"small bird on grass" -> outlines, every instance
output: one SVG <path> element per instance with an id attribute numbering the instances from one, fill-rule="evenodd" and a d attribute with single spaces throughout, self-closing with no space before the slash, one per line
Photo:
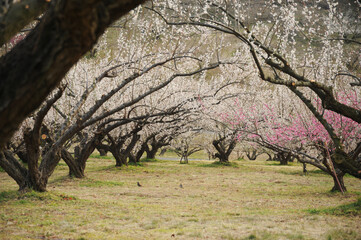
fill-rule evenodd
<path id="1" fill-rule="evenodd" d="M 181 188 L 183 188 L 183 185 L 181 184 L 178 186 Z"/>
<path id="2" fill-rule="evenodd" d="M 142 187 L 142 185 L 138 182 L 137 181 L 137 186 L 140 187 Z"/>

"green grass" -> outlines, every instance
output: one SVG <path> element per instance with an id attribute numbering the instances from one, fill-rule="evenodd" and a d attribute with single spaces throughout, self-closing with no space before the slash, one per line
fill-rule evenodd
<path id="1" fill-rule="evenodd" d="M 141 166 L 130 166 L 115 167 L 115 160 L 91 158 L 87 163 L 86 179 L 68 178 L 68 169 L 65 165 L 57 167 L 48 184 L 48 192 L 42 193 L 32 192 L 19 194 L 17 184 L 5 173 L 0 173 L 0 239 L 226 239 L 356 239 L 361 235 L 359 205 L 361 182 L 355 178 L 344 178 L 349 192 L 345 194 L 329 192 L 334 183 L 329 176 L 321 174 L 302 175 L 302 166 L 298 164 L 287 166 L 271 165 L 263 161 L 231 161 L 230 167 L 207 161 L 192 160 L 189 164 L 180 164 L 175 160 L 144 161 Z M 137 181 L 143 186 L 138 188 Z M 317 169 L 310 167 L 310 172 Z"/>
<path id="2" fill-rule="evenodd" d="M 159 162 L 159 160 L 157 159 L 145 158 L 143 158 L 139 161 L 144 162 Z"/>
<path id="3" fill-rule="evenodd" d="M 109 152 L 107 156 L 100 156 L 100 154 L 96 153 L 94 153 L 90 155 L 90 158 L 103 159 L 114 159 L 114 158 Z"/>
<path id="4" fill-rule="evenodd" d="M 5 204 L 3 203 L 11 202 L 15 204 L 15 205 L 19 205 L 31 203 L 35 203 L 40 201 L 43 202 L 55 201 L 64 200 L 74 200 L 77 198 L 76 197 L 64 194 L 60 194 L 55 192 L 35 192 L 37 191 L 22 192 L 11 190 L 13 191 L 6 191 L 0 192 L 0 204 Z"/>
<path id="5" fill-rule="evenodd" d="M 201 150 L 203 151 L 199 151 L 189 156 L 188 159 L 192 160 L 193 159 L 204 159 L 204 160 L 208 159 L 208 156 L 205 151 Z M 173 150 L 169 149 L 164 153 L 165 154 L 159 157 L 166 158 L 180 158 Z"/>
<path id="6" fill-rule="evenodd" d="M 209 167 L 213 168 L 232 167 L 237 168 L 240 166 L 235 162 L 225 162 L 215 161 L 209 164 L 202 164 L 197 166 L 202 167 Z"/>
<path id="7" fill-rule="evenodd" d="M 348 204 L 341 205 L 333 208 L 321 209 L 311 209 L 307 210 L 309 213 L 314 214 L 324 214 L 337 215 L 356 216 L 361 216 L 361 198 L 358 198 L 358 199 L 356 202 Z"/>
<path id="8" fill-rule="evenodd" d="M 107 187 L 118 186 L 123 186 L 124 184 L 123 182 L 107 181 L 102 181 L 90 179 L 85 179 L 79 183 L 79 186 L 84 187 L 93 187 L 91 188 L 98 187 L 102 187 L 109 186 Z"/>

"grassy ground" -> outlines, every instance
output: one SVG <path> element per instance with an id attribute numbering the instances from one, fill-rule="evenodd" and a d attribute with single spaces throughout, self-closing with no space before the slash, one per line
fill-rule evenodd
<path id="1" fill-rule="evenodd" d="M 236 161 L 230 166 L 221 166 L 208 161 L 191 161 L 189 165 L 180 164 L 176 161 L 143 162 L 141 166 L 132 166 L 115 168 L 113 159 L 91 158 L 87 166 L 87 177 L 83 179 L 68 179 L 67 174 L 67 166 L 61 162 L 50 180 L 47 193 L 35 193 L 19 194 L 15 183 L 4 172 L 0 172 L 0 239 L 326 239 L 361 239 L 361 200 L 357 201 L 361 196 L 361 181 L 352 177 L 346 177 L 345 182 L 349 192 L 345 195 L 329 192 L 332 186 L 332 179 L 316 170 L 311 170 L 309 175 L 303 177 L 301 166 L 294 164 L 287 166 L 280 166 L 265 161 Z M 143 187 L 137 187 L 138 181 Z"/>

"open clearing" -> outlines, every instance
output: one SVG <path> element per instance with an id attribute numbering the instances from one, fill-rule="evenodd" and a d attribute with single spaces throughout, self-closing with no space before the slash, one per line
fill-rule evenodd
<path id="1" fill-rule="evenodd" d="M 349 191 L 346 195 L 328 192 L 333 187 L 332 178 L 309 167 L 310 173 L 306 176 L 302 175 L 301 165 L 280 166 L 275 163 L 262 161 L 235 161 L 233 166 L 218 166 L 209 161 L 190 161 L 189 165 L 180 164 L 176 161 L 143 162 L 142 166 L 114 167 L 115 161 L 109 157 L 105 159 L 92 158 L 88 160 L 86 179 L 71 179 L 67 177 L 67 166 L 61 161 L 50 180 L 47 193 L 30 192 L 22 195 L 17 192 L 17 184 L 5 173 L 0 171 L 0 239 L 361 239 L 361 216 L 359 210 L 350 214 L 344 214 L 330 211 L 339 206 L 356 202 L 361 196 L 361 181 L 352 177 L 345 177 L 345 184 Z M 137 187 L 138 181 L 143 187 Z"/>

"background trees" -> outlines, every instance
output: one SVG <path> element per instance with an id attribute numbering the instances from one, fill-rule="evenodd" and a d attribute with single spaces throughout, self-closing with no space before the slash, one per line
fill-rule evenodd
<path id="1" fill-rule="evenodd" d="M 361 112 L 356 102 L 350 100 L 347 105 L 340 97 L 340 91 L 347 92 L 347 96 L 353 93 L 359 93 L 357 86 L 360 80 L 358 74 L 360 70 L 359 53 L 359 43 L 360 25 L 358 2 L 351 2 L 347 5 L 339 4 L 335 1 L 330 1 L 324 4 L 311 2 L 284 1 L 272 1 L 266 4 L 270 14 L 267 21 L 258 21 L 256 15 L 252 16 L 254 4 L 240 1 L 232 3 L 232 6 L 222 1 L 209 1 L 204 4 L 179 4 L 175 0 L 166 7 L 161 4 L 155 6 L 151 9 L 156 13 L 169 25 L 182 28 L 186 27 L 200 33 L 199 27 L 210 29 L 229 36 L 229 40 L 234 48 L 246 46 L 248 50 L 238 53 L 243 59 L 252 58 L 254 66 L 262 80 L 274 84 L 284 85 L 296 95 L 307 107 L 327 131 L 333 142 L 334 151 L 331 157 L 340 169 L 360 178 L 361 168 L 360 162 L 347 154 L 340 139 L 329 122 L 327 122 L 310 99 L 317 98 L 325 109 L 333 111 L 360 123 Z M 169 18 L 169 10 L 178 17 Z M 239 51 L 235 50 L 234 55 Z"/>
<path id="2" fill-rule="evenodd" d="M 0 127 L 14 117 L 12 124 L 2 128 L 4 139 L 8 139 L 18 124 L 59 81 L 44 81 L 53 75 L 62 76 L 74 65 L 65 77 L 63 86 L 48 97 L 42 108 L 26 121 L 16 137 L 4 147 L 5 153 L 1 155 L 0 165 L 18 182 L 21 188 L 32 187 L 40 191 L 45 190 L 47 180 L 62 157 L 68 165 L 72 176 L 83 177 L 87 159 L 96 148 L 111 152 L 115 156 L 117 166 L 139 161 L 144 152 L 152 159 L 160 147 L 177 142 L 188 149 L 181 149 L 182 155 L 191 149 L 179 139 L 190 131 L 200 133 L 214 149 L 219 160 L 227 162 L 237 142 L 246 141 L 249 146 L 260 146 L 271 151 L 284 164 L 294 157 L 323 169 L 338 181 L 342 181 L 342 174 L 349 173 L 360 178 L 360 168 L 358 126 L 360 122 L 359 91 L 359 25 L 358 10 L 343 4 L 332 1 L 325 3 L 290 1 L 273 1 L 262 4 L 270 11 L 259 17 L 259 2 L 238 2 L 212 1 L 201 2 L 167 1 L 156 1 L 144 8 L 138 8 L 113 25 L 92 51 L 87 52 L 105 29 L 120 13 L 112 13 L 117 3 L 92 1 L 83 6 L 78 14 L 90 13 L 80 25 L 83 29 L 68 25 L 78 7 L 61 1 L 49 4 L 47 11 L 33 30 L 0 59 L 0 74 L 5 80 L 0 83 L 0 99 L 4 96 L 2 116 L 8 116 Z M 30 78 L 40 78 L 32 84 L 42 89 L 37 97 L 31 98 L 25 91 Z M 27 76 L 18 84 L 23 90 L 14 90 L 6 83 L 19 78 L 19 70 Z M 10 113 L 11 99 L 19 100 L 21 115 L 15 107 Z M 14 158 L 13 153 L 27 161 L 29 168 L 25 168 Z M 59 22 L 57 16 L 66 10 L 70 17 Z M 14 62 L 20 53 L 24 51 L 24 59 Z M 47 54 L 45 64 L 39 54 Z M 85 58 L 73 65 L 86 52 Z M 63 35 L 53 39 L 60 31 Z M 27 62 L 30 56 L 34 57 L 31 62 Z"/>
<path id="3" fill-rule="evenodd" d="M 187 104 L 190 99 L 175 95 L 181 88 L 174 91 L 166 91 L 160 92 L 158 97 L 150 97 L 155 93 L 163 88 L 171 86 L 174 80 L 179 79 L 181 83 L 187 81 L 186 78 L 201 74 L 205 71 L 216 68 L 222 63 L 218 61 L 212 64 L 207 57 L 201 58 L 192 56 L 192 47 L 184 46 L 180 47 L 173 43 L 171 35 L 159 42 L 152 32 L 144 34 L 142 38 L 136 39 L 144 27 L 149 28 L 150 21 L 134 26 L 134 22 L 138 22 L 138 13 L 134 13 L 133 18 L 128 19 L 129 29 L 126 25 L 114 41 L 117 45 L 108 50 L 106 36 L 97 47 L 99 55 L 105 55 L 100 59 L 93 55 L 80 61 L 66 76 L 64 85 L 58 93 L 51 97 L 28 123 L 29 130 L 19 131 L 22 139 L 18 145 L 25 143 L 25 149 L 29 169 L 22 166 L 12 155 L 10 149 L 6 149 L 6 153 L 2 155 L 0 162 L 1 167 L 13 177 L 19 185 L 20 189 L 32 188 L 38 191 L 45 191 L 48 179 L 62 157 L 68 165 L 70 174 L 79 177 L 83 177 L 87 159 L 94 150 L 99 146 L 105 147 L 105 139 L 108 144 L 108 150 L 114 155 L 117 167 L 127 163 L 127 159 L 140 138 L 138 134 L 147 124 L 174 122 L 174 118 L 183 119 L 189 110 Z M 146 151 L 154 155 L 159 147 L 157 141 L 170 137 L 166 135 L 161 137 L 155 136 L 144 145 Z M 159 52 L 145 53 L 149 48 L 157 44 Z M 148 150 L 148 143 L 155 148 Z M 74 148 L 74 156 L 70 153 Z M 124 41 L 128 38 L 135 40 Z M 64 91 L 63 98 L 59 98 Z M 178 83 L 175 87 L 183 85 Z M 164 102 L 163 106 L 158 102 Z"/>

